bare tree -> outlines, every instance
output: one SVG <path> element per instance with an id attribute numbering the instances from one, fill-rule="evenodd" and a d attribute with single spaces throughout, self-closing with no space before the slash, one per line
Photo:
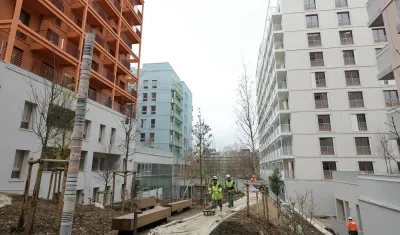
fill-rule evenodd
<path id="1" fill-rule="evenodd" d="M 281 190 L 283 185 L 281 173 L 279 169 L 277 168 L 275 168 L 273 173 L 269 178 L 271 191 L 276 197 L 276 199 L 275 199 L 278 210 L 278 219 L 279 221 L 280 213 L 280 208 L 281 204 L 280 202 Z"/>
<path id="2" fill-rule="evenodd" d="M 395 154 L 395 147 L 392 142 L 389 138 L 388 133 L 385 133 L 379 130 L 378 130 L 374 140 L 376 145 L 377 152 L 377 156 L 383 159 L 385 162 L 387 173 L 394 173 L 392 166 L 392 162 L 393 160 L 396 164 L 396 169 L 397 167 L 397 161 L 394 156 Z"/>
<path id="3" fill-rule="evenodd" d="M 259 159 L 256 147 L 258 122 L 257 123 L 256 101 L 256 97 L 254 93 L 255 89 L 253 80 L 248 74 L 246 65 L 243 60 L 243 70 L 241 75 L 239 81 L 237 89 L 237 104 L 235 108 L 236 120 L 236 124 L 238 128 L 239 132 L 238 138 L 243 145 L 250 149 L 251 153 L 251 161 L 248 162 L 253 169 L 253 173 L 257 173 L 259 163 Z"/>
<path id="4" fill-rule="evenodd" d="M 199 163 L 199 173 L 201 189 L 200 203 L 202 203 L 203 199 L 203 181 L 205 170 L 204 172 L 203 165 L 203 158 L 207 156 L 209 154 L 209 150 L 211 145 L 211 137 L 212 139 L 211 128 L 205 122 L 201 115 L 201 111 L 199 107 L 199 112 L 197 116 L 198 120 L 197 121 L 193 128 L 193 133 L 194 141 L 193 152 L 198 159 Z"/>

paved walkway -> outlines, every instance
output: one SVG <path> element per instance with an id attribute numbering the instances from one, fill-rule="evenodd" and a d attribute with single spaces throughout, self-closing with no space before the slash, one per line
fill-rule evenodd
<path id="1" fill-rule="evenodd" d="M 147 235 L 167 235 L 171 234 L 190 235 L 207 235 L 216 228 L 221 221 L 225 220 L 237 212 L 246 207 L 247 198 L 246 196 L 234 202 L 235 208 L 228 208 L 226 203 L 223 206 L 223 211 L 220 213 L 218 209 L 215 216 L 204 216 L 202 212 L 191 217 L 183 219 L 184 220 L 174 221 L 168 224 L 160 226 L 150 231 Z M 250 205 L 254 205 L 256 202 L 256 194 L 252 191 L 249 198 L 250 200 Z M 259 200 L 261 200 L 261 196 L 259 194 Z"/>

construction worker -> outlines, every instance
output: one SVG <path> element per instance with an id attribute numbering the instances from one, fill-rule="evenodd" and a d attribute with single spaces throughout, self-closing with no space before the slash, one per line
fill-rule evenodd
<path id="1" fill-rule="evenodd" d="M 232 180 L 230 174 L 226 175 L 225 188 L 226 193 L 227 191 L 228 197 L 228 206 L 229 208 L 233 207 L 233 199 L 235 194 L 237 190 L 236 183 Z"/>
<path id="2" fill-rule="evenodd" d="M 349 235 L 358 235 L 358 227 L 356 223 L 356 222 L 353 221 L 351 216 L 350 218 L 349 216 L 347 226 L 348 227 L 348 231 Z"/>
<path id="3" fill-rule="evenodd" d="M 210 185 L 208 189 L 208 193 L 211 194 L 212 202 L 212 208 L 215 209 L 217 205 L 217 203 L 220 208 L 220 211 L 222 211 L 222 187 L 220 183 L 219 185 L 218 178 L 215 176 L 213 176 L 211 185 Z"/>
<path id="4" fill-rule="evenodd" d="M 255 183 L 256 183 L 256 179 L 255 175 L 252 175 L 251 179 L 250 177 L 250 182 Z"/>

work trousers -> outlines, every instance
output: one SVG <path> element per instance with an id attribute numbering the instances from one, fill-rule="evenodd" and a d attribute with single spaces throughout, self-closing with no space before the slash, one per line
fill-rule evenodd
<path id="1" fill-rule="evenodd" d="M 232 189 L 231 191 L 228 191 L 228 205 L 229 207 L 233 207 L 233 201 L 235 193 Z"/>
<path id="2" fill-rule="evenodd" d="M 349 231 L 349 235 L 358 235 L 358 231 Z"/>

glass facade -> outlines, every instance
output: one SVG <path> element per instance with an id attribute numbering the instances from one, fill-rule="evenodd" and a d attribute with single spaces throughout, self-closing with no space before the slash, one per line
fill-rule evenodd
<path id="1" fill-rule="evenodd" d="M 137 195 L 138 197 L 145 196 L 149 196 L 151 190 L 161 189 L 161 194 L 158 194 L 158 198 L 164 200 L 171 196 L 172 180 L 172 165 L 168 164 L 139 163 L 137 163 L 137 186 L 138 184 L 137 192 L 143 195 Z"/>

